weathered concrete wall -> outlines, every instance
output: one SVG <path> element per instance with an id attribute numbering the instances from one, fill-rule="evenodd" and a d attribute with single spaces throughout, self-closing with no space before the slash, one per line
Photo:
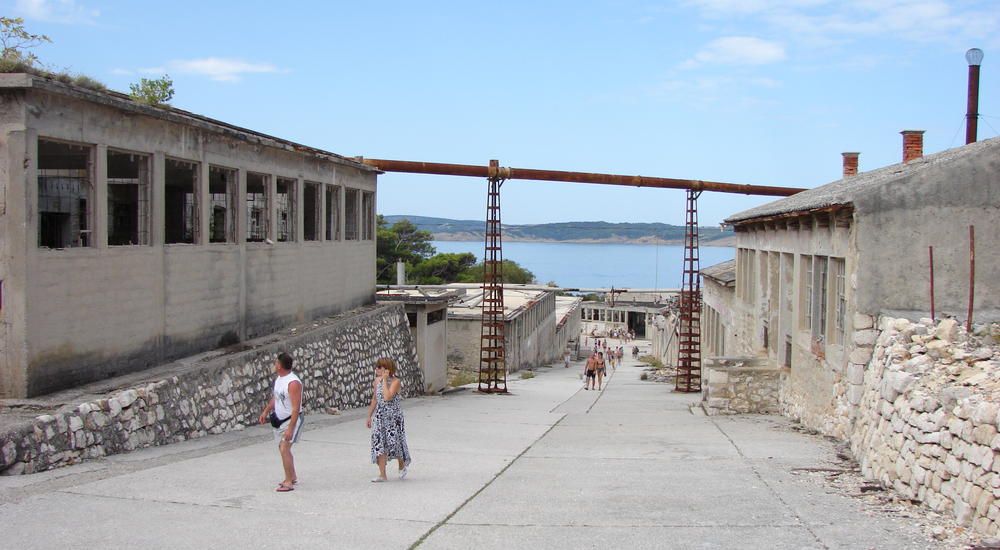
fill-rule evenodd
<path id="1" fill-rule="evenodd" d="M 729 347 L 734 345 L 737 340 L 737 335 L 733 329 L 735 325 L 733 317 L 733 303 L 735 299 L 735 293 L 734 289 L 721 284 L 707 277 L 703 277 L 702 294 L 703 308 L 701 316 L 702 335 L 702 357 L 708 357 L 718 355 L 727 355 Z M 715 311 L 718 317 L 718 326 L 709 326 L 710 319 L 706 308 L 710 308 Z M 722 349 L 718 349 L 716 342 L 721 340 L 723 342 Z M 721 339 L 716 331 L 723 332 Z"/>
<path id="2" fill-rule="evenodd" d="M 929 162 L 925 159 L 910 161 L 913 165 L 928 163 L 901 181 L 859 191 L 855 201 L 858 224 L 858 246 L 862 268 L 858 273 L 857 310 L 869 314 L 895 311 L 928 313 L 930 309 L 928 247 L 934 246 L 936 312 L 950 312 L 962 319 L 967 318 L 969 270 L 969 226 L 974 224 L 976 239 L 976 273 L 975 320 L 1000 320 L 1000 244 L 995 236 L 1000 233 L 1000 137 L 965 146 L 971 150 L 946 162 Z"/>
<path id="3" fill-rule="evenodd" d="M 780 411 L 779 389 L 788 370 L 764 365 L 765 361 L 760 358 L 728 358 L 716 357 L 704 361 L 703 373 L 706 381 L 702 389 L 702 406 L 707 415 L 759 413 L 776 413 Z"/>
<path id="4" fill-rule="evenodd" d="M 228 135 L 158 117 L 122 111 L 114 106 L 38 90 L 5 91 L 25 101 L 5 101 L 0 119 L 18 119 L 4 126 L 0 158 L 5 159 L 4 189 L 8 210 L 17 216 L 2 215 L 4 246 L 18 249 L 3 256 L 5 306 L 2 321 L 8 325 L 6 342 L 0 350 L 0 396 L 37 395 L 118 374 L 135 371 L 185 355 L 272 332 L 293 323 L 343 311 L 373 301 L 375 240 L 303 242 L 303 183 L 310 181 L 375 192 L 375 174 L 360 168 L 249 141 L 234 132 Z M 108 147 L 152 155 L 151 246 L 107 246 L 105 218 L 106 177 L 95 168 L 94 246 L 54 251 L 37 247 L 37 141 L 40 136 L 91 145 L 99 167 Z M 295 207 L 298 242 L 246 243 L 245 190 L 238 192 L 235 243 L 164 244 L 163 165 L 167 156 L 199 163 L 201 208 L 200 231 L 202 242 L 208 234 L 207 174 L 210 164 L 270 175 L 272 188 L 278 176 L 298 181 Z M 340 200 L 340 221 L 344 220 L 344 200 Z M 319 212 L 320 228 L 325 221 L 325 212 Z"/>
<path id="5" fill-rule="evenodd" d="M 846 379 L 848 359 L 855 350 L 854 303 L 857 285 L 856 273 L 858 266 L 854 224 L 845 227 L 835 223 L 818 223 L 816 219 L 805 217 L 795 228 L 761 227 L 737 232 L 739 249 L 756 250 L 751 266 L 737 261 L 738 291 L 731 305 L 732 317 L 733 347 L 726 352 L 731 355 L 767 357 L 771 366 L 782 366 L 790 362 L 790 372 L 781 388 L 783 412 L 790 417 L 813 427 L 828 425 L 830 418 L 839 418 L 838 411 L 845 407 L 847 387 Z M 805 287 L 803 280 L 809 270 L 804 262 L 812 255 L 844 259 L 846 308 L 844 332 L 840 340 L 828 337 L 832 332 L 835 301 L 830 293 L 833 277 L 829 278 L 827 309 L 827 337 L 818 341 L 802 322 L 805 306 Z M 847 437 L 846 425 L 839 423 L 822 428 L 831 436 Z M 791 358 L 787 362 L 786 339 L 791 340 Z M 753 278 L 740 290 L 740 281 L 749 279 Z M 767 320 L 767 339 L 762 321 Z"/>
<path id="6" fill-rule="evenodd" d="M 911 499 L 922 501 L 936 511 L 953 514 L 957 520 L 989 535 L 997 535 L 1000 516 L 1000 442 L 997 429 L 1000 424 L 1000 325 L 982 326 L 973 337 L 951 319 L 935 324 L 929 318 L 916 323 L 903 319 L 882 316 L 872 358 L 863 374 L 863 391 L 860 407 L 849 440 L 865 474 Z"/>
<path id="7" fill-rule="evenodd" d="M 115 392 L 105 398 L 63 408 L 54 414 L 38 416 L 35 420 L 0 435 L 0 473 L 6 475 L 35 472 L 94 458 L 252 426 L 269 398 L 273 381 L 273 364 L 279 352 L 289 352 L 295 359 L 295 372 L 303 381 L 306 414 L 332 407 L 343 409 L 368 406 L 376 358 L 389 356 L 397 361 L 406 397 L 423 394 L 423 382 L 402 303 L 367 307 L 332 319 L 321 320 L 318 328 L 305 327 L 296 335 L 272 336 L 248 343 L 255 348 L 185 365 L 163 367 L 164 377 Z"/>

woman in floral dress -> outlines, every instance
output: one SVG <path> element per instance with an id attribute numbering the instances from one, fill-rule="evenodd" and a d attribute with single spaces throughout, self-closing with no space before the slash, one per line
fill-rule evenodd
<path id="1" fill-rule="evenodd" d="M 405 478 L 411 460 L 406 441 L 403 412 L 400 407 L 400 399 L 401 381 L 395 376 L 397 368 L 394 361 L 389 358 L 379 358 L 376 363 L 372 395 L 366 424 L 371 430 L 371 462 L 378 465 L 380 475 L 371 482 L 383 482 L 387 480 L 386 467 L 387 460 L 394 458 L 398 461 L 400 479 Z"/>

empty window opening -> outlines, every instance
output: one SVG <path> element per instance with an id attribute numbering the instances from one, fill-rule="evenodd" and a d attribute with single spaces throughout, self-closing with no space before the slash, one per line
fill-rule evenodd
<path id="1" fill-rule="evenodd" d="M 812 326 L 813 296 L 813 267 L 812 263 L 813 257 L 809 255 L 802 255 L 800 259 L 802 276 L 801 281 L 802 287 L 801 291 L 802 299 L 801 297 L 802 305 L 800 321 L 800 328 L 806 330 L 811 330 Z"/>
<path id="2" fill-rule="evenodd" d="M 92 149 L 88 146 L 38 139 L 38 243 L 39 247 L 56 248 L 86 247 L 91 245 L 91 207 L 93 200 L 93 191 L 91 171 L 92 159 Z"/>
<path id="3" fill-rule="evenodd" d="M 304 224 L 303 237 L 305 241 L 315 241 L 319 239 L 319 233 L 318 229 L 319 221 L 319 211 L 320 201 L 319 197 L 320 187 L 318 183 L 305 182 L 303 201 L 303 220 Z"/>
<path id="4" fill-rule="evenodd" d="M 164 196 L 164 236 L 166 244 L 177 243 L 192 244 L 196 242 L 199 229 L 198 175 L 199 169 L 198 164 L 180 160 L 166 159 L 165 163 Z"/>
<path id="5" fill-rule="evenodd" d="M 825 341 L 827 325 L 828 260 L 826 256 L 814 256 L 814 260 L 813 275 L 814 279 L 813 286 L 813 319 L 811 323 L 813 339 L 817 341 Z"/>
<path id="6" fill-rule="evenodd" d="M 362 193 L 362 240 L 374 240 L 375 209 L 375 201 L 374 193 L 368 192 Z"/>
<path id="7" fill-rule="evenodd" d="M 835 339 L 837 344 L 843 343 L 846 326 L 846 308 L 847 310 L 846 297 L 845 264 L 844 259 L 832 259 L 834 266 L 835 286 L 836 300 L 835 305 L 836 309 L 835 316 Z"/>
<path id="8" fill-rule="evenodd" d="M 326 240 L 331 241 L 340 240 L 341 236 L 340 231 L 340 187 L 331 185 L 326 186 L 326 201 L 325 205 L 326 217 Z"/>
<path id="9" fill-rule="evenodd" d="M 427 323 L 428 325 L 436 323 L 445 320 L 445 315 L 447 310 L 445 308 L 430 312 L 427 315 Z"/>
<path id="10" fill-rule="evenodd" d="M 359 236 L 358 231 L 358 190 L 354 189 L 345 189 L 345 240 L 358 240 Z"/>
<path id="11" fill-rule="evenodd" d="M 150 157 L 146 155 L 109 150 L 107 154 L 108 246 L 149 245 L 150 208 Z"/>
<path id="12" fill-rule="evenodd" d="M 295 208 L 296 196 L 295 192 L 296 184 L 296 180 L 284 178 L 277 178 L 276 183 L 276 205 L 277 227 L 277 240 L 281 242 L 295 241 Z"/>
<path id="13" fill-rule="evenodd" d="M 209 218 L 209 242 L 214 243 L 234 242 L 236 229 L 234 206 L 236 202 L 235 198 L 237 185 L 236 170 L 212 166 L 209 169 L 209 203 L 210 207 Z"/>
<path id="14" fill-rule="evenodd" d="M 246 207 L 247 225 L 246 241 L 251 242 L 262 242 L 268 238 L 269 224 L 269 177 L 263 174 L 247 173 Z"/>

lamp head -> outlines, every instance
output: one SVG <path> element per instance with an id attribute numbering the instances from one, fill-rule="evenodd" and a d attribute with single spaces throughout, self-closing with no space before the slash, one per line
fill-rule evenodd
<path id="1" fill-rule="evenodd" d="M 965 55 L 967 61 L 970 66 L 979 66 L 981 63 L 984 55 L 982 50 L 978 48 L 972 48 L 967 51 Z"/>

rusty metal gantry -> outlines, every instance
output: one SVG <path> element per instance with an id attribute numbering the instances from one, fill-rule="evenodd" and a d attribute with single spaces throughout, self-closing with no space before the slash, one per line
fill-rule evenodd
<path id="1" fill-rule="evenodd" d="M 697 200 L 702 191 L 690 189 L 687 191 L 686 206 L 684 253 L 684 262 L 679 304 L 678 355 L 677 372 L 675 378 L 675 392 L 701 392 L 701 386 L 701 333 L 700 329 L 701 307 L 698 222 L 697 211 Z"/>
<path id="2" fill-rule="evenodd" d="M 486 393 L 507 393 L 506 374 L 506 348 L 503 273 L 502 236 L 500 213 L 500 190 L 504 179 L 498 175 L 488 177 L 484 258 L 484 269 L 483 292 L 481 305 L 482 315 L 479 378 L 478 391 Z M 499 160 L 490 160 L 490 167 L 494 169 L 499 168 Z"/>
<path id="3" fill-rule="evenodd" d="M 678 371 L 675 380 L 675 391 L 692 392 L 701 390 L 700 331 L 701 301 L 698 252 L 697 199 L 703 191 L 710 191 L 751 195 L 788 196 L 804 190 L 799 188 L 760 186 L 696 180 L 500 167 L 498 161 L 492 160 L 488 166 L 419 162 L 356 157 L 357 161 L 384 171 L 459 176 L 483 177 L 488 179 L 486 237 L 485 244 L 479 391 L 490 393 L 507 393 L 502 270 L 502 246 L 499 193 L 504 180 L 515 179 L 678 189 L 687 189 L 684 273 L 680 297 L 680 317 Z"/>

